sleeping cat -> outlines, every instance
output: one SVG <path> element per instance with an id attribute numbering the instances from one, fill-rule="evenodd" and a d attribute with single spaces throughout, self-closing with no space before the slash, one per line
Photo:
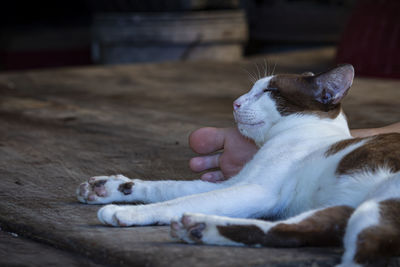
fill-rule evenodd
<path id="1" fill-rule="evenodd" d="M 344 245 L 345 250 L 341 266 L 361 266 L 374 260 L 400 254 L 400 134 L 386 134 L 365 138 L 352 138 L 340 102 L 351 87 L 355 71 L 351 65 L 342 65 L 317 75 L 310 73 L 299 75 L 273 75 L 258 80 L 250 91 L 234 101 L 234 115 L 238 128 L 243 135 L 254 140 L 260 149 L 236 176 L 222 183 L 211 183 L 198 180 L 192 181 L 146 181 L 128 178 L 121 175 L 93 177 L 79 186 L 77 193 L 79 201 L 90 204 L 140 201 L 154 204 L 125 206 L 107 205 L 98 211 L 98 219 L 105 224 L 117 226 L 148 225 L 158 223 L 171 225 L 171 237 L 192 243 L 241 246 L 245 245 L 287 247 Z M 258 220 L 254 218 L 268 218 L 274 221 Z"/>

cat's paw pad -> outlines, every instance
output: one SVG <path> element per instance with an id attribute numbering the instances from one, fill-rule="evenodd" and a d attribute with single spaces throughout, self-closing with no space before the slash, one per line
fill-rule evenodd
<path id="1" fill-rule="evenodd" d="M 194 214 L 184 214 L 180 220 L 172 220 L 170 226 L 171 230 L 170 235 L 175 239 L 179 239 L 188 243 L 202 243 L 203 232 L 206 228 L 206 224 L 202 221 L 198 221 Z"/>
<path id="2" fill-rule="evenodd" d="M 216 245 L 238 245 L 238 244 L 226 238 L 220 234 L 219 229 L 221 226 L 225 226 L 230 224 L 231 218 L 210 215 L 200 214 L 195 214 L 185 213 L 180 220 L 172 220 L 170 227 L 170 234 L 172 238 L 183 241 L 187 243 L 209 244 Z"/>
<path id="3" fill-rule="evenodd" d="M 217 226 L 220 220 L 217 216 L 213 216 L 201 214 L 193 214 L 185 213 L 180 220 L 171 220 L 171 229 L 170 233 L 172 238 L 183 241 L 187 243 L 212 244 L 220 244 L 219 235 L 218 231 Z"/>
<path id="4" fill-rule="evenodd" d="M 76 191 L 77 197 L 80 202 L 91 204 L 100 204 L 109 203 L 115 201 L 122 201 L 123 196 L 131 194 L 134 183 L 132 180 L 122 175 L 115 175 L 111 176 L 102 176 L 92 177 L 86 182 L 80 184 Z"/>

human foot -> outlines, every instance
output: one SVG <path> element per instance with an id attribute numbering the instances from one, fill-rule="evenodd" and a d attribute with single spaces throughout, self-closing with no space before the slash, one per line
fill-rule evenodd
<path id="1" fill-rule="evenodd" d="M 355 129 L 351 130 L 351 135 L 354 137 L 366 137 L 380 134 L 391 133 L 400 133 L 400 123 L 396 123 L 382 127 L 376 128 L 359 129 Z"/>
<path id="2" fill-rule="evenodd" d="M 205 127 L 197 130 L 192 133 L 189 138 L 189 144 L 193 151 L 207 156 L 194 157 L 190 161 L 190 167 L 193 171 L 197 172 L 208 171 L 202 175 L 201 179 L 206 181 L 213 182 L 222 181 L 238 173 L 247 162 L 251 159 L 258 149 L 252 141 L 242 136 L 236 128 L 221 128 Z M 223 149 L 223 151 L 212 155 L 207 155 L 218 151 Z M 218 169 L 216 171 L 212 171 L 213 167 Z"/>

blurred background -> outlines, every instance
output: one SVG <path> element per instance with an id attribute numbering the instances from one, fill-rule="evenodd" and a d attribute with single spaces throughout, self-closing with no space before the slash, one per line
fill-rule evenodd
<path id="1" fill-rule="evenodd" d="M 400 1 L 396 0 L 220 0 L 150 0 L 143 1 L 127 0 L 42 0 L 34 1 L 6 0 L 1 3 L 0 14 L 0 71 L 6 71 L 83 65 L 205 60 L 236 61 L 246 58 L 261 57 L 267 54 L 330 46 L 335 48 L 334 63 L 351 63 L 357 68 L 357 75 L 400 79 Z"/>

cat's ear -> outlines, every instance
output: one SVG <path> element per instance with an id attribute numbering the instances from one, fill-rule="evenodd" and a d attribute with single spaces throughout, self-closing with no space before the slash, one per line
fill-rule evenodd
<path id="1" fill-rule="evenodd" d="M 344 64 L 346 65 L 341 65 L 324 73 L 314 76 L 314 81 L 316 84 L 318 89 L 314 93 L 314 98 L 319 102 L 325 104 L 338 104 L 343 98 L 347 93 L 352 84 L 354 76 L 354 70 L 353 66 L 349 64 Z"/>

